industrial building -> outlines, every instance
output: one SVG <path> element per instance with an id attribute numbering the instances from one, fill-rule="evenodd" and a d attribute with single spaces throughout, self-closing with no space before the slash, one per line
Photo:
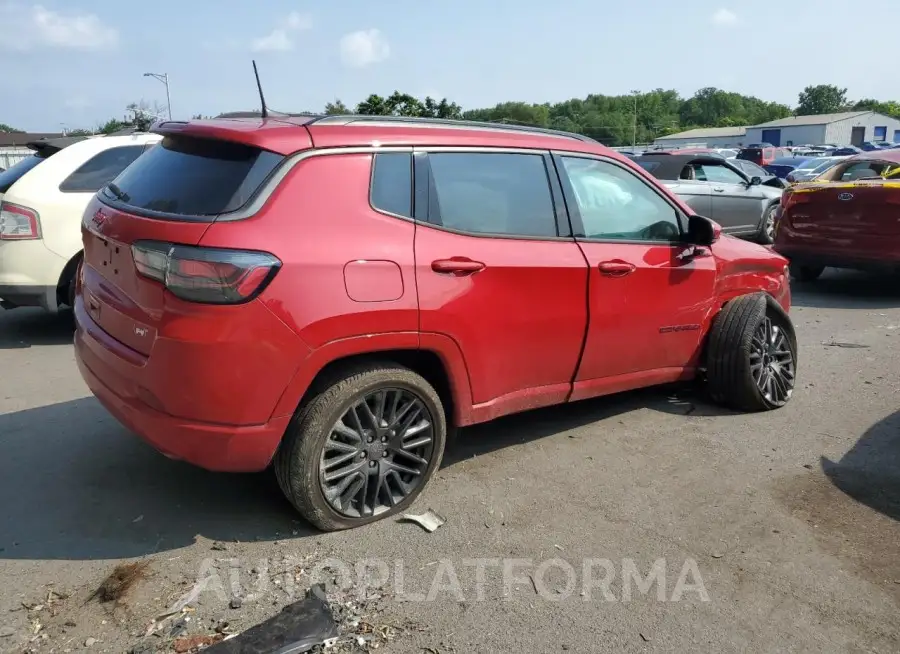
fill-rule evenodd
<path id="1" fill-rule="evenodd" d="M 769 143 L 776 146 L 785 146 L 811 144 L 859 145 L 867 141 L 883 141 L 900 142 L 900 120 L 871 111 L 856 111 L 840 113 L 789 117 L 746 128 L 745 143 Z"/>
<path id="2" fill-rule="evenodd" d="M 654 140 L 654 146 L 671 148 L 691 146 L 717 148 L 738 148 L 745 142 L 747 127 L 722 127 L 720 128 L 703 128 L 693 129 L 682 132 L 661 137 Z"/>

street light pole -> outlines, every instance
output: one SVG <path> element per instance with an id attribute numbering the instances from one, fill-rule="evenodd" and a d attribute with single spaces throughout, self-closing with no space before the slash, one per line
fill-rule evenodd
<path id="1" fill-rule="evenodd" d="M 632 152 L 634 152 L 636 148 L 637 117 L 637 112 L 638 94 L 641 92 L 637 90 L 632 90 L 631 92 L 634 96 L 634 105 L 633 128 L 633 135 Z"/>
<path id="2" fill-rule="evenodd" d="M 154 73 L 144 73 L 144 77 L 152 77 L 163 83 L 165 85 L 167 101 L 167 107 L 168 117 L 170 121 L 172 118 L 171 106 L 168 77 L 167 73 L 160 74 Z"/>

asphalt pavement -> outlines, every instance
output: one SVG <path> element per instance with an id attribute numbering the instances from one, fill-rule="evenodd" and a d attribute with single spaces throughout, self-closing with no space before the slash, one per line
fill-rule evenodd
<path id="1" fill-rule="evenodd" d="M 0 311 L 0 651 L 170 652 L 192 634 L 218 639 L 271 617 L 316 581 L 324 581 L 347 631 L 337 648 L 397 652 L 896 652 L 900 650 L 900 288 L 899 279 L 829 271 L 817 283 L 794 286 L 794 316 L 800 340 L 799 383 L 792 402 L 783 410 L 753 415 L 732 414 L 708 403 L 693 384 L 653 389 L 522 414 L 465 430 L 450 444 L 443 468 L 413 507 L 416 513 L 431 509 L 447 521 L 432 534 L 412 523 L 390 520 L 350 532 L 319 534 L 293 513 L 269 475 L 216 475 L 164 458 L 125 431 L 89 394 L 73 362 L 71 319 L 30 310 Z M 92 595 L 118 563 L 146 562 L 119 600 L 103 602 Z M 201 588 L 187 611 L 153 622 L 192 588 Z"/>

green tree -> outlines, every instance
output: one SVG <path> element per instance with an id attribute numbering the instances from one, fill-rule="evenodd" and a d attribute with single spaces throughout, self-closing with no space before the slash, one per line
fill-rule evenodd
<path id="1" fill-rule="evenodd" d="M 325 114 L 330 115 L 347 115 L 352 113 L 350 109 L 339 99 L 335 99 L 336 101 L 327 103 L 325 107 Z"/>
<path id="2" fill-rule="evenodd" d="M 90 136 L 94 134 L 94 132 L 88 129 L 83 129 L 79 128 L 79 129 L 70 130 L 66 132 L 66 136 Z"/>
<path id="3" fill-rule="evenodd" d="M 0 122 L 0 133 L 23 133 L 22 130 L 16 129 L 6 124 Z"/>
<path id="4" fill-rule="evenodd" d="M 884 102 L 873 99 L 864 99 L 855 103 L 852 108 L 859 111 L 867 110 L 872 111 L 900 119 L 900 103 L 893 101 Z"/>
<path id="5" fill-rule="evenodd" d="M 796 115 L 814 115 L 840 112 L 848 108 L 847 95 L 847 89 L 831 85 L 824 84 L 813 86 L 807 86 L 799 95 Z"/>
<path id="6" fill-rule="evenodd" d="M 111 119 L 97 126 L 94 133 L 101 134 L 110 134 L 130 126 L 130 123 L 116 119 Z"/>

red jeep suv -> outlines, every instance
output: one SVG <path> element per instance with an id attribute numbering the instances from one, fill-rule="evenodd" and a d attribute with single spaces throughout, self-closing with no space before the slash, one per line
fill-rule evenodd
<path id="1" fill-rule="evenodd" d="M 759 246 L 722 235 L 716 224 L 697 215 L 636 164 L 584 136 L 514 126 L 367 116 L 230 118 L 157 124 L 164 139 L 98 193 L 83 217 L 84 258 L 77 280 L 75 349 L 80 372 L 95 395 L 120 421 L 166 455 L 217 471 L 259 471 L 272 465 L 285 495 L 307 519 L 324 531 L 354 527 L 407 509 L 441 463 L 448 430 L 520 411 L 705 375 L 713 399 L 740 410 L 768 410 L 787 404 L 794 387 L 797 344 L 789 314 L 790 294 L 785 258 Z"/>

